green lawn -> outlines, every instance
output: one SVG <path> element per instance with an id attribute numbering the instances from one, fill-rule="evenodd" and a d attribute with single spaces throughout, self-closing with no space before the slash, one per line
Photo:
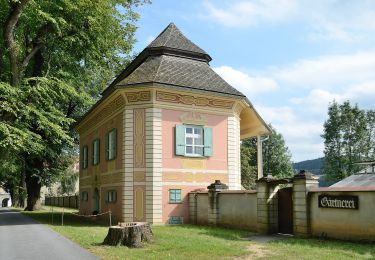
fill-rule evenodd
<path id="1" fill-rule="evenodd" d="M 102 246 L 101 243 L 106 235 L 108 227 L 88 219 L 77 217 L 66 212 L 70 211 L 65 209 L 64 226 L 61 226 L 61 213 L 56 213 L 56 211 L 62 212 L 60 208 L 55 208 L 54 224 L 51 223 L 52 219 L 49 210 L 22 213 L 50 226 L 51 228 L 77 243 L 102 259 L 224 259 L 256 259 L 371 259 L 375 259 L 375 244 L 354 243 L 331 240 L 307 239 L 299 239 L 293 238 L 261 244 L 240 239 L 254 235 L 250 232 L 238 230 L 188 225 L 174 226 L 152 226 L 155 242 L 147 245 L 141 249 L 129 249 L 125 247 L 116 247 Z"/>

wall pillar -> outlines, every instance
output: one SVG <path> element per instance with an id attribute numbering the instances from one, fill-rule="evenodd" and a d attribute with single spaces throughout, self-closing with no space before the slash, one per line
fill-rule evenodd
<path id="1" fill-rule="evenodd" d="M 217 225 L 219 222 L 220 215 L 219 200 L 219 193 L 223 190 L 227 190 L 228 186 L 227 185 L 220 182 L 220 180 L 215 180 L 215 183 L 213 183 L 207 187 L 208 189 L 209 204 L 208 213 L 208 224 L 213 225 Z"/>
<path id="2" fill-rule="evenodd" d="M 230 190 L 241 190 L 241 173 L 240 150 L 240 121 L 239 117 L 235 116 L 228 116 L 228 137 L 227 141 L 228 151 L 228 185 Z"/>
<path id="3" fill-rule="evenodd" d="M 262 143 L 261 136 L 258 135 L 257 138 L 257 162 L 258 180 L 262 178 L 263 176 L 263 160 Z"/>
<path id="4" fill-rule="evenodd" d="M 271 176 L 267 176 L 262 178 L 257 181 L 257 216 L 258 232 L 261 234 L 270 234 L 278 232 L 278 196 L 277 194 L 279 187 L 277 182 L 275 182 L 276 179 Z"/>
<path id="5" fill-rule="evenodd" d="M 293 231 L 294 235 L 303 237 L 310 236 L 311 234 L 309 199 L 308 194 L 309 189 L 313 187 L 318 187 L 318 179 L 311 173 L 303 170 L 293 177 Z"/>
<path id="6" fill-rule="evenodd" d="M 147 108 L 145 118 L 145 127 L 146 133 L 145 137 L 146 147 L 146 221 L 152 223 L 162 223 L 162 150 L 162 112 L 160 108 Z"/>

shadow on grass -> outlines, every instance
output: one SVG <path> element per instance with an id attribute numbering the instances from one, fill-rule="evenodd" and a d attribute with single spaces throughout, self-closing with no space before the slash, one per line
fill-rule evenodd
<path id="1" fill-rule="evenodd" d="M 99 220 L 95 217 L 90 218 L 72 215 L 70 212 L 65 212 L 63 218 L 64 226 L 81 227 L 104 227 L 108 226 L 107 221 L 103 220 Z M 54 226 L 61 226 L 62 222 L 62 212 L 54 212 L 54 213 L 46 211 L 36 211 L 32 212 L 24 211 L 19 211 L 24 215 L 30 217 L 39 222 L 44 224 L 48 224 Z"/>
<path id="2" fill-rule="evenodd" d="M 372 257 L 375 257 L 375 242 L 364 241 L 364 242 L 345 241 L 332 239 L 307 238 L 290 238 L 288 239 L 279 240 L 270 242 L 270 244 L 277 245 L 287 245 L 293 247 L 305 247 L 307 250 L 315 248 L 322 250 L 326 249 L 328 250 L 351 251 L 361 255 L 366 255 L 371 254 Z"/>
<path id="3" fill-rule="evenodd" d="M 249 237 L 250 236 L 256 234 L 254 233 L 249 231 L 230 228 L 222 227 L 213 227 L 209 226 L 191 225 L 187 224 L 185 225 L 178 225 L 170 226 L 171 228 L 175 228 L 178 230 L 179 228 L 187 230 L 191 230 L 192 232 L 197 231 L 197 234 L 210 236 L 215 237 L 222 239 L 235 241 L 237 240 L 241 240 L 241 238 Z"/>

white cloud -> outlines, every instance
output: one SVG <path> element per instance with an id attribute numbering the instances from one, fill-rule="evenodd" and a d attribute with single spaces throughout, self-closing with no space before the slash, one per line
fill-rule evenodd
<path id="1" fill-rule="evenodd" d="M 306 59 L 298 61 L 284 68 L 278 69 L 274 72 L 275 76 L 279 80 L 283 81 L 289 86 L 294 86 L 306 88 L 322 88 L 329 89 L 338 85 L 346 85 L 366 81 L 375 80 L 375 52 L 369 51 L 370 52 L 365 52 L 343 55 L 329 55 L 320 57 L 313 59 Z"/>
<path id="2" fill-rule="evenodd" d="M 298 105 L 303 105 L 305 104 L 308 111 L 323 115 L 327 113 L 327 109 L 329 104 L 334 100 L 340 103 L 346 100 L 349 100 L 353 102 L 363 101 L 360 103 L 364 103 L 365 99 L 372 103 L 375 98 L 375 81 L 370 82 L 366 82 L 351 86 L 347 88 L 341 93 L 335 93 L 320 89 L 315 89 L 311 90 L 307 96 L 299 98 L 291 98 L 290 101 L 291 102 Z"/>
<path id="3" fill-rule="evenodd" d="M 225 6 L 219 7 L 210 1 L 204 1 L 203 5 L 205 10 L 205 18 L 228 27 L 243 27 L 254 26 L 262 22 L 274 22 L 288 19 L 293 11 L 295 4 L 295 0 L 271 0 L 263 1 L 259 0 L 251 1 L 243 1 L 232 1 Z"/>
<path id="4" fill-rule="evenodd" d="M 367 82 L 366 82 L 354 85 L 350 87 L 349 88 L 344 95 L 345 99 L 351 99 L 366 98 L 370 98 L 374 99 L 375 97 L 375 81 L 369 81 Z"/>
<path id="5" fill-rule="evenodd" d="M 375 23 L 372 21 L 375 16 L 375 1 L 370 0 L 354 1 L 322 1 L 300 0 L 256 0 L 252 1 L 246 0 L 235 0 L 228 2 L 207 0 L 203 2 L 203 12 L 199 15 L 202 18 L 226 27 L 235 28 L 245 28 L 274 23 L 286 23 L 291 21 L 303 25 L 306 30 L 306 38 L 315 41 L 329 41 L 350 42 L 368 40 L 375 31 Z"/>
<path id="6" fill-rule="evenodd" d="M 323 122 L 316 120 L 312 120 L 299 114 L 297 109 L 292 107 L 284 106 L 279 107 L 275 106 L 265 106 L 259 105 L 255 106 L 260 114 L 265 120 L 267 122 L 272 124 L 276 131 L 282 134 L 287 145 L 292 153 L 293 159 L 296 162 L 301 160 L 317 158 L 322 156 L 324 147 L 320 136 L 323 132 Z"/>
<path id="7" fill-rule="evenodd" d="M 278 87 L 277 83 L 273 80 L 269 78 L 261 77 L 252 77 L 245 73 L 235 69 L 229 66 L 222 66 L 213 68 L 215 72 L 219 74 L 225 80 L 230 84 L 243 93 L 247 96 L 252 96 L 256 93 L 265 92 L 275 91 Z"/>
<path id="8" fill-rule="evenodd" d="M 313 112 L 321 115 L 326 114 L 329 103 L 335 100 L 338 102 L 345 100 L 344 96 L 338 94 L 334 94 L 328 91 L 320 89 L 314 89 L 305 97 L 301 97 L 297 98 L 295 97 L 290 99 L 290 102 L 297 105 L 302 106 L 300 107 L 304 106 L 304 108 L 310 112 Z"/>
<path id="9" fill-rule="evenodd" d="M 323 124 L 327 117 L 328 104 L 333 101 L 342 102 L 346 100 L 359 104 L 361 108 L 373 108 L 375 96 L 375 52 L 369 51 L 354 54 L 321 56 L 314 59 L 303 59 L 282 67 L 255 72 L 250 75 L 234 68 L 227 66 L 221 66 L 213 69 L 232 85 L 249 97 L 264 120 L 272 124 L 284 137 L 293 155 L 293 160 L 297 161 L 317 157 L 323 155 L 323 141 L 320 136 L 323 132 Z M 264 92 L 264 96 L 259 94 Z"/>
<path id="10" fill-rule="evenodd" d="M 285 122 L 286 123 L 292 123 L 296 121 L 296 117 L 292 108 L 287 106 L 277 107 L 273 107 L 261 105 L 256 105 L 257 110 L 265 121 L 273 124 L 277 123 L 281 123 Z"/>

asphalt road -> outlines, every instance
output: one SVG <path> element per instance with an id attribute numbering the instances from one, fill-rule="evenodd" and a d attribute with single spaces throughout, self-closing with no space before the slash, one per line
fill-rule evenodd
<path id="1" fill-rule="evenodd" d="M 7 208 L 0 208 L 0 260 L 6 260 L 15 259 L 19 260 L 24 259 L 31 260 L 36 259 L 41 260 L 48 259 L 57 260 L 62 259 L 67 260 L 80 259 L 78 260 L 99 259 L 87 251 L 76 244 L 60 235 L 49 228 L 15 211 L 13 211 Z"/>

